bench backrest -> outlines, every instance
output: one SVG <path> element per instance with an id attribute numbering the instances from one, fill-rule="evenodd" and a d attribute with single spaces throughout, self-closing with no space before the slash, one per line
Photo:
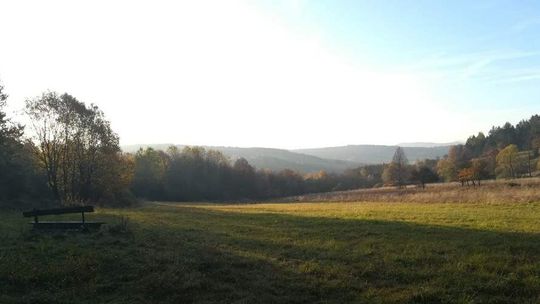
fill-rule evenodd
<path id="1" fill-rule="evenodd" d="M 32 217 L 46 215 L 54 215 L 72 213 L 94 212 L 94 207 L 92 206 L 80 206 L 78 207 L 68 207 L 64 208 L 46 209 L 37 210 L 35 209 L 31 211 L 23 212 L 23 216 L 26 217 Z"/>

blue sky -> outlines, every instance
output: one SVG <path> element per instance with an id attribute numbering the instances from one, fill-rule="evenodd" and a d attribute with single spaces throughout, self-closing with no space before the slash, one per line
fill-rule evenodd
<path id="1" fill-rule="evenodd" d="M 394 144 L 402 142 L 440 142 L 463 141 L 472 134 L 507 122 L 516 123 L 540 111 L 540 1 L 309 1 L 305 0 L 213 1 L 107 1 L 77 2 L 66 0 L 5 0 L 0 2 L 0 28 L 4 29 L 0 49 L 0 78 L 10 95 L 9 108 L 13 115 L 19 114 L 26 98 L 35 96 L 46 90 L 68 92 L 86 103 L 93 102 L 103 109 L 124 144 L 151 143 L 298 148 L 359 144 Z"/>
<path id="2" fill-rule="evenodd" d="M 540 108 L 540 92 L 537 88 L 540 81 L 540 2 L 536 1 L 395 1 L 298 1 L 293 5 L 276 5 L 276 1 L 262 1 L 262 5 L 286 19 L 293 28 L 320 33 L 329 44 L 355 61 L 372 64 L 380 69 L 403 69 L 439 75 L 448 79 L 448 88 L 458 89 L 456 101 L 464 104 L 475 103 L 508 109 L 513 106 L 528 107 L 532 114 Z"/>
<path id="3" fill-rule="evenodd" d="M 391 65 L 402 64 L 432 56 L 479 54 L 483 52 L 494 52 L 499 50 L 508 52 L 515 50 L 536 52 L 540 46 L 540 42 L 537 38 L 540 24 L 540 2 L 533 1 L 403 1 L 299 1 L 296 6 L 275 5 L 275 1 L 263 1 L 261 5 L 265 6 L 286 18 L 291 25 L 320 32 L 330 42 L 337 46 L 361 57 L 368 56 L 377 63 Z"/>

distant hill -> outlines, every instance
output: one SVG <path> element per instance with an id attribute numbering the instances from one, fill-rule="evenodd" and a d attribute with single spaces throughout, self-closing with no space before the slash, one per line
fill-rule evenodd
<path id="1" fill-rule="evenodd" d="M 397 146 L 371 145 L 350 145 L 346 146 L 309 149 L 299 149 L 293 151 L 300 153 L 319 157 L 368 164 L 373 164 L 386 163 L 390 162 L 392 158 Z M 450 146 L 423 147 L 403 147 L 406 155 L 409 161 L 413 162 L 417 160 L 422 160 L 427 158 L 434 159 L 438 157 L 442 157 L 448 153 Z"/>
<path id="2" fill-rule="evenodd" d="M 121 146 L 122 151 L 130 153 L 134 153 L 138 151 L 141 148 L 148 148 L 150 147 L 156 150 L 167 150 L 168 147 L 173 146 L 175 145 L 171 143 L 166 143 L 164 144 L 139 144 L 127 145 Z"/>
<path id="3" fill-rule="evenodd" d="M 220 151 L 233 159 L 242 157 L 248 160 L 249 163 L 258 168 L 265 168 L 273 170 L 291 169 L 303 172 L 314 172 L 322 170 L 330 172 L 341 172 L 349 168 L 356 168 L 362 164 L 359 163 L 341 160 L 328 159 L 281 149 L 263 148 L 247 148 L 225 147 L 207 147 Z"/>
<path id="4" fill-rule="evenodd" d="M 285 169 L 289 169 L 304 173 L 315 172 L 322 170 L 329 172 L 340 173 L 347 169 L 359 167 L 364 164 L 377 164 L 390 162 L 397 146 L 369 145 L 350 145 L 348 146 L 307 149 L 290 150 L 267 148 L 247 148 L 212 146 L 204 146 L 204 148 L 217 150 L 223 153 L 234 161 L 241 157 L 245 158 L 253 166 L 259 169 L 268 169 L 276 171 Z M 410 147 L 404 146 L 404 150 L 410 162 L 429 158 L 433 159 L 438 157 L 442 157 L 447 154 L 450 146 L 420 147 Z M 121 147 L 126 152 L 135 152 L 140 148 L 150 147 L 160 150 L 165 150 L 173 144 L 158 144 L 148 145 L 143 144 L 139 145 L 131 145 Z M 185 147 L 182 145 L 176 145 L 180 148 Z"/>
<path id="5" fill-rule="evenodd" d="M 422 142 L 400 143 L 395 146 L 406 147 L 427 147 L 429 148 L 434 147 L 438 147 L 451 146 L 455 145 L 464 144 L 464 142 L 456 141 L 455 142 L 443 143 Z"/>
<path id="6" fill-rule="evenodd" d="M 339 160 L 327 159 L 286 150 L 267 148 L 243 148 L 231 147 L 209 146 L 204 146 L 204 148 L 216 150 L 220 151 L 227 156 L 230 157 L 233 161 L 241 157 L 245 158 L 253 166 L 259 169 L 269 169 L 275 171 L 289 169 L 304 173 L 315 172 L 322 170 L 329 172 L 340 173 L 347 169 L 361 166 L 361 163 Z M 152 147 L 153 149 L 165 150 L 173 144 L 165 144 L 145 145 L 132 145 L 121 147 L 126 152 L 135 152 L 140 148 Z M 185 147 L 182 145 L 176 145 L 180 148 Z"/>

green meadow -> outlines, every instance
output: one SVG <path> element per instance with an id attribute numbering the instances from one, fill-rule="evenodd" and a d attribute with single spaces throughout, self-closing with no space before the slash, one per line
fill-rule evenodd
<path id="1" fill-rule="evenodd" d="M 62 232 L 56 233 L 33 232 L 28 222 L 19 212 L 1 212 L 0 220 L 0 303 L 536 303 L 540 302 L 540 203 L 455 204 L 451 203 L 293 203 L 271 204 L 194 204 L 150 203 L 142 207 L 129 209 L 100 209 L 86 218 L 108 222 L 100 231 L 89 233 Z"/>

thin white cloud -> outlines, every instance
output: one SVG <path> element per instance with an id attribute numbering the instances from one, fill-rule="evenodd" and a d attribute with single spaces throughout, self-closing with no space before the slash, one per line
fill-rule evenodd
<path id="1" fill-rule="evenodd" d="M 526 82 L 531 81 L 540 80 L 540 67 L 531 67 L 533 68 L 516 69 L 508 71 L 501 71 L 484 80 L 494 83 L 500 83 L 498 84 L 507 83 L 511 83 Z"/>
<path id="2" fill-rule="evenodd" d="M 499 65 L 509 61 L 540 56 L 540 52 L 532 51 L 504 50 L 491 50 L 491 51 L 467 53 L 455 55 L 451 55 L 443 53 L 435 53 L 425 59 L 418 62 L 411 66 L 411 69 L 424 72 L 438 78 L 444 78 L 451 81 L 468 81 L 472 79 L 481 80 L 495 77 L 499 78 L 506 74 L 510 74 L 520 67 L 514 67 L 498 68 Z"/>

